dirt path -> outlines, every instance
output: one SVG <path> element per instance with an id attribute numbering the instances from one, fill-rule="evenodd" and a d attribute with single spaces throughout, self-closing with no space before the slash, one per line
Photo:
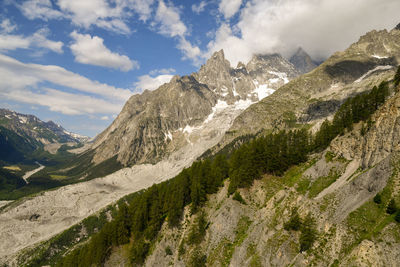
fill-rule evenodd
<path id="1" fill-rule="evenodd" d="M 45 168 L 46 167 L 38 162 L 34 162 L 39 165 L 39 167 L 31 171 L 26 172 L 22 178 L 24 179 L 27 184 L 30 183 L 28 182 L 30 181 L 26 180 L 34 174 Z"/>

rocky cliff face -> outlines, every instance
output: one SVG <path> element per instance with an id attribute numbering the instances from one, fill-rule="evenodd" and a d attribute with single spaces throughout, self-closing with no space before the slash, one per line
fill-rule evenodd
<path id="1" fill-rule="evenodd" d="M 267 96 L 284 84 L 300 74 L 292 64 L 279 55 L 255 56 L 247 65 L 239 64 L 236 68 L 232 68 L 221 50 L 217 52 L 202 66 L 198 72 L 188 76 L 180 77 L 176 76 L 168 83 L 153 91 L 146 91 L 142 94 L 132 96 L 128 101 L 115 121 L 102 133 L 97 137 L 93 146 L 94 154 L 93 160 L 96 164 L 113 157 L 117 155 L 117 160 L 126 166 L 138 163 L 154 163 L 186 145 L 191 144 L 196 140 L 193 131 L 202 127 L 211 120 L 215 119 L 219 111 L 224 109 L 243 110 L 252 104 Z M 232 120 L 239 113 L 235 111 L 231 113 Z"/>

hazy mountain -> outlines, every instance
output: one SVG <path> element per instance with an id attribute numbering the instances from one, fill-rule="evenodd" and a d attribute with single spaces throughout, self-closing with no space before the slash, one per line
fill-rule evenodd
<path id="1" fill-rule="evenodd" d="M 300 47 L 299 47 L 295 54 L 293 54 L 289 60 L 302 74 L 308 73 L 314 69 L 318 66 L 318 64 L 314 62 L 310 56 Z"/>

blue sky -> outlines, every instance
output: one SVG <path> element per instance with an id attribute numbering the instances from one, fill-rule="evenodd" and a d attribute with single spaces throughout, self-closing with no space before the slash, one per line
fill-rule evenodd
<path id="1" fill-rule="evenodd" d="M 278 52 L 288 57 L 300 45 L 316 59 L 322 59 L 356 41 L 359 36 L 372 29 L 392 29 L 400 20 L 396 12 L 400 9 L 399 0 L 334 0 L 247 0 L 176 1 L 166 0 L 28 0 L 24 1 L 2 0 L 0 7 L 0 107 L 35 115 L 44 120 L 52 120 L 64 126 L 68 130 L 93 137 L 110 124 L 132 94 L 141 92 L 145 89 L 154 90 L 161 84 L 168 81 L 174 75 L 185 75 L 196 71 L 215 50 L 224 49 L 226 56 L 234 67 L 240 61 L 247 62 L 253 54 Z"/>

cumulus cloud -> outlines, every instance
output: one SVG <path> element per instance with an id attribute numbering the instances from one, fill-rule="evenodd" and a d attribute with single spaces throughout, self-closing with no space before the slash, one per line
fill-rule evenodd
<path id="1" fill-rule="evenodd" d="M 238 12 L 242 3 L 242 0 L 221 0 L 220 4 L 219 5 L 219 11 L 223 14 L 226 19 L 228 19 L 230 18 Z"/>
<path id="2" fill-rule="evenodd" d="M 75 57 L 75 61 L 80 63 L 119 69 L 123 71 L 128 71 L 134 68 L 139 68 L 138 62 L 130 59 L 127 56 L 118 54 L 111 51 L 104 45 L 102 38 L 95 36 L 91 36 L 88 34 L 80 34 L 75 31 L 69 35 L 74 39 L 74 43 L 70 44 L 70 48 Z"/>
<path id="3" fill-rule="evenodd" d="M 22 3 L 22 4 L 18 6 L 26 18 L 31 19 L 40 19 L 44 20 L 53 19 L 59 19 L 65 16 L 59 11 L 54 9 L 52 4 L 50 0 L 29 0 Z"/>
<path id="4" fill-rule="evenodd" d="M 192 60 L 195 65 L 198 65 L 201 60 L 202 54 L 200 48 L 192 44 L 187 40 L 186 35 L 188 35 L 188 30 L 186 26 L 182 21 L 180 17 L 179 9 L 175 7 L 172 3 L 167 4 L 162 0 L 160 0 L 155 17 L 155 21 L 159 29 L 159 33 L 169 37 L 177 37 L 178 41 L 177 48 L 181 50 L 184 55 L 183 58 Z"/>
<path id="5" fill-rule="evenodd" d="M 48 29 L 44 28 L 39 30 L 30 36 L 17 35 L 13 34 L 6 34 L 0 33 L 0 51 L 5 51 L 19 49 L 26 49 L 34 47 L 47 49 L 57 53 L 61 53 L 63 52 L 62 48 L 64 44 L 60 41 L 54 41 L 47 39 L 49 33 Z"/>
<path id="6" fill-rule="evenodd" d="M 146 75 L 140 76 L 138 77 L 138 81 L 134 83 L 135 90 L 141 92 L 145 90 L 154 90 L 156 89 L 165 83 L 168 83 L 174 75 L 171 74 L 175 72 L 175 70 L 173 69 L 163 69 L 159 70 L 154 70 L 149 73 L 151 75 Z M 161 75 L 156 75 L 159 74 Z"/>
<path id="7" fill-rule="evenodd" d="M 257 0 L 250 0 L 240 11 L 239 22 L 231 27 L 226 24 L 222 24 L 217 31 L 215 39 L 208 44 L 208 52 L 204 56 L 209 57 L 212 52 L 223 48 L 226 56 L 234 66 L 239 61 L 247 62 L 253 54 L 279 52 L 286 56 L 290 56 L 298 46 L 302 46 L 314 59 L 322 59 L 330 56 L 333 52 L 344 49 L 353 42 L 357 40 L 359 36 L 373 29 L 393 28 L 399 21 L 398 10 L 400 10 L 400 2 L 396 0 L 357 0 L 353 1 L 341 0 L 332 1 L 328 0 L 317 1 L 313 0 L 273 0 L 269 1 Z"/>
<path id="8" fill-rule="evenodd" d="M 119 112 L 125 102 L 132 94 L 130 90 L 118 88 L 90 80 L 78 74 L 69 71 L 61 67 L 50 65 L 28 64 L 19 61 L 13 58 L 0 54 L 0 95 L 2 99 L 8 99 L 25 103 L 30 104 L 45 106 L 51 110 L 71 115 L 84 114 L 114 114 Z M 44 83 L 72 89 L 71 92 L 66 92 L 48 87 L 50 86 L 43 87 Z"/>
<path id="9" fill-rule="evenodd" d="M 156 13 L 155 20 L 159 25 L 159 31 L 161 34 L 169 36 L 169 37 L 182 36 L 187 32 L 187 28 L 180 18 L 179 9 L 175 7 L 171 4 L 167 6 L 164 1 L 160 0 Z"/>
<path id="10" fill-rule="evenodd" d="M 204 11 L 205 7 L 207 6 L 207 2 L 205 1 L 201 1 L 200 3 L 196 5 L 197 4 L 193 4 L 191 7 L 193 12 L 197 14 L 199 14 Z"/>
<path id="11" fill-rule="evenodd" d="M 55 19 L 69 19 L 73 24 L 87 29 L 93 25 L 108 30 L 124 34 L 127 34 L 131 32 L 125 21 L 134 14 L 138 15 L 140 20 L 145 21 L 151 16 L 153 0 L 119 0 L 115 1 L 101 0 L 56 0 L 54 6 L 50 0 L 29 0 L 19 5 L 17 5 L 25 16 L 29 19 L 40 19 L 44 20 Z"/>

